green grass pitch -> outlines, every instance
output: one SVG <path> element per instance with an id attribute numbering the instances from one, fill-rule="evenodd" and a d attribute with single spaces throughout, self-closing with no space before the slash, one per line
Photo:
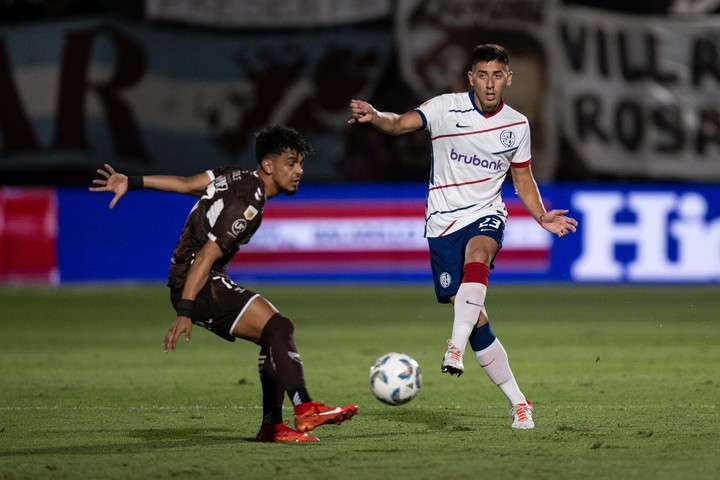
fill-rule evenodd
<path id="1" fill-rule="evenodd" d="M 451 306 L 435 304 L 431 286 L 325 287 L 268 286 L 256 288 L 294 322 L 311 395 L 329 404 L 357 403 L 361 412 L 349 423 L 318 428 L 319 444 L 259 444 L 253 441 L 261 416 L 256 345 L 241 341 L 230 344 L 195 326 L 190 344 L 181 343 L 176 354 L 162 354 L 161 341 L 173 317 L 166 289 L 157 285 L 140 286 L 37 288 L 1 288 L 0 297 L 0 479 L 426 479 L 449 478 L 506 479 L 720 479 L 720 291 L 718 287 L 546 286 L 491 285 L 488 306 L 493 329 L 506 347 L 519 385 L 536 406 L 536 429 L 529 431 L 512 431 L 504 396 L 493 386 L 468 352 L 465 357 L 466 373 L 460 379 L 441 374 L 439 364 L 451 326 Z M 368 387 L 368 368 L 377 357 L 389 351 L 407 352 L 421 364 L 425 379 L 420 395 L 406 406 L 388 407 L 373 398 Z"/>

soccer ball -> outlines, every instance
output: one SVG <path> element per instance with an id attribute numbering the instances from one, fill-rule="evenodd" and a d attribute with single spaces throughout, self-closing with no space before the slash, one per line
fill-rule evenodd
<path id="1" fill-rule="evenodd" d="M 392 406 L 401 405 L 407 403 L 417 396 L 422 384 L 422 374 L 419 364 L 407 354 L 392 352 L 379 357 L 370 368 L 369 380 L 371 391 L 378 400 Z"/>

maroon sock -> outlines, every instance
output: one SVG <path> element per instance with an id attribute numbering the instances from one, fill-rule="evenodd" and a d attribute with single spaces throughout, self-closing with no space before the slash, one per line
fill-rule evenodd
<path id="1" fill-rule="evenodd" d="M 311 400 L 306 388 L 303 365 L 294 340 L 294 325 L 290 320 L 276 312 L 268 321 L 261 334 L 261 342 L 263 346 L 267 346 L 269 354 L 268 359 L 272 361 L 278 381 L 277 385 L 280 390 L 286 392 L 295 406 Z"/>
<path id="2" fill-rule="evenodd" d="M 272 362 L 268 355 L 269 349 L 264 345 L 260 351 L 258 359 L 258 366 L 262 390 L 263 417 L 262 424 L 278 424 L 283 422 L 282 405 L 284 398 L 284 390 L 278 387 L 278 382 L 277 375 Z"/>

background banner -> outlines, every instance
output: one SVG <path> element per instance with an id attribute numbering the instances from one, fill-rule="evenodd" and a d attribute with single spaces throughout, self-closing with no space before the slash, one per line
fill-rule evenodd
<path id="1" fill-rule="evenodd" d="M 244 0 L 240 1 L 214 0 L 144 0 L 146 17 L 153 20 L 171 21 L 225 28 L 277 28 L 312 27 L 342 23 L 356 23 L 388 17 L 392 8 L 391 0 L 365 0 L 359 1 L 337 0 Z"/>
<path id="2" fill-rule="evenodd" d="M 58 211 L 55 190 L 48 188 L 24 188 L 0 187 L 0 283 L 23 283 L 56 284 L 59 280 L 57 253 L 58 231 Z"/>
<path id="3" fill-rule="evenodd" d="M 720 182 L 720 15 L 633 15 L 604 9 L 574 6 L 554 0 L 491 0 L 339 2 L 330 0 L 309 2 L 192 2 L 179 0 L 148 2 L 149 22 L 97 17 L 3 24 L 0 31 L 0 177 L 8 184 L 75 185 L 86 183 L 97 165 L 107 162 L 130 174 L 165 172 L 185 175 L 226 164 L 254 168 L 253 134 L 262 127 L 278 122 L 298 128 L 317 148 L 305 178 L 314 182 L 381 181 L 424 181 L 430 168 L 430 143 L 425 131 L 391 139 L 366 126 L 347 125 L 349 99 L 364 98 L 383 110 L 403 112 L 415 108 L 431 96 L 468 89 L 468 55 L 473 46 L 485 42 L 501 43 L 510 50 L 514 84 L 506 91 L 506 102 L 527 116 L 532 130 L 533 171 L 539 181 L 642 180 Z M 243 28 L 227 28 L 232 22 L 245 22 Z"/>
<path id="4" fill-rule="evenodd" d="M 699 18 L 653 17 L 652 21 L 640 21 L 637 17 L 581 8 L 565 8 L 560 12 L 555 31 L 561 47 L 557 52 L 561 67 L 557 92 L 561 96 L 563 133 L 590 170 L 601 175 L 696 181 L 720 181 L 720 21 L 717 16 Z"/>
<path id="5" fill-rule="evenodd" d="M 497 256 L 490 281 L 535 281 L 593 283 L 720 283 L 720 190 L 710 187 L 680 185 L 566 185 L 540 185 L 548 208 L 567 208 L 580 223 L 578 233 L 559 239 L 540 228 L 526 212 L 510 188 L 502 192 L 510 210 L 503 250 Z M 377 184 L 372 187 L 305 185 L 295 197 L 279 197 L 269 200 L 261 228 L 248 246 L 242 247 L 230 266 L 230 273 L 239 283 L 259 281 L 278 282 L 397 281 L 414 282 L 431 280 L 424 226 L 424 184 Z M 188 196 L 148 191 L 131 192 L 112 210 L 108 210 L 109 195 L 94 194 L 81 189 L 65 188 L 57 190 L 57 220 L 48 231 L 57 233 L 57 265 L 51 264 L 62 282 L 129 281 L 165 281 L 172 251 L 195 199 Z M 16 242 L 15 259 L 32 258 L 38 244 Z M 51 235 L 44 235 L 42 252 L 53 252 Z M 5 222 L 18 214 L 6 208 L 3 212 Z"/>
<path id="6" fill-rule="evenodd" d="M 347 104 L 352 96 L 366 97 L 373 91 L 390 58 L 391 32 L 373 27 L 339 35 L 332 31 L 277 32 L 270 36 L 260 33 L 220 33 L 197 29 L 166 29 L 144 24 L 94 19 L 5 27 L 0 35 L 0 178 L 17 178 L 36 183 L 83 183 L 99 164 L 107 162 L 127 173 L 169 172 L 186 175 L 223 165 L 239 165 L 254 169 L 254 133 L 269 124 L 286 124 L 299 128 L 320 154 L 313 158 L 312 178 L 332 180 L 343 149 L 343 138 L 336 133 L 346 126 Z M 57 172 L 51 179 L 42 173 Z"/>

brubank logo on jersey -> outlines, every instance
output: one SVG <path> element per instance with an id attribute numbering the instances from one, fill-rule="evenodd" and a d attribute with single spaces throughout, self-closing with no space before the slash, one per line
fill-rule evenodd
<path id="1" fill-rule="evenodd" d="M 459 163 L 495 171 L 501 171 L 503 166 L 503 161 L 493 161 L 485 159 L 481 159 L 474 155 L 471 156 L 457 152 L 451 147 L 450 159 Z"/>

